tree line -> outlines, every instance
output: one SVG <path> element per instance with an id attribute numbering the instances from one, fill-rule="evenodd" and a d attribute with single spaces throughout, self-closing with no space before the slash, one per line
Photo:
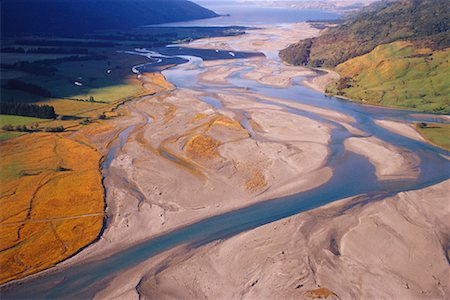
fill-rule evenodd
<path id="1" fill-rule="evenodd" d="M 13 53 L 34 54 L 89 54 L 89 53 L 88 49 L 78 48 L 43 48 L 41 47 L 37 48 L 25 49 L 21 47 L 3 47 L 5 48 L 1 48 L 1 52 L 4 53 Z"/>
<path id="2" fill-rule="evenodd" d="M 0 114 L 15 115 L 25 116 L 32 117 L 47 119 L 53 119 L 57 116 L 53 107 L 49 105 L 39 105 L 27 103 L 2 102 L 1 102 L 0 103 Z"/>

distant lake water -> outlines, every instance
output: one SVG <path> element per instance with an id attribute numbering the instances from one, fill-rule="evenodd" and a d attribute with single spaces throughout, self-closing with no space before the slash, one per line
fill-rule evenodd
<path id="1" fill-rule="evenodd" d="M 330 20 L 338 19 L 340 14 L 333 12 L 321 10 L 302 10 L 290 8 L 283 8 L 261 7 L 257 5 L 247 4 L 229 1 L 230 2 L 200 1 L 196 1 L 201 5 L 214 11 L 222 16 L 215 18 L 206 19 L 183 22 L 161 24 L 155 26 L 180 26 L 184 27 L 193 26 L 255 26 L 269 24 L 284 24 L 302 22 L 313 19 Z"/>

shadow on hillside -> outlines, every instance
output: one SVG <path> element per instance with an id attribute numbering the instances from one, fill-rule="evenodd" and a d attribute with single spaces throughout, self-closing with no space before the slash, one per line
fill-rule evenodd
<path id="1" fill-rule="evenodd" d="M 255 52 L 233 52 L 226 50 L 186 48 L 182 47 L 162 47 L 158 48 L 138 51 L 124 49 L 111 51 L 108 56 L 98 56 L 93 60 L 83 59 L 70 59 L 66 61 L 62 59 L 57 59 L 52 63 L 51 59 L 46 59 L 42 65 L 38 61 L 33 63 L 36 70 L 27 71 L 23 66 L 16 70 L 12 68 L 8 69 L 2 68 L 2 72 L 9 76 L 2 76 L 2 94 L 1 101 L 8 102 L 22 102 L 29 103 L 50 102 L 56 99 L 73 100 L 73 105 L 84 103 L 83 105 L 105 103 L 109 103 L 123 98 L 132 97 L 140 86 L 135 81 L 137 69 L 140 73 L 151 72 L 158 72 L 170 66 L 186 63 L 189 56 L 195 56 L 207 61 L 214 60 L 240 59 L 265 56 L 261 53 Z M 21 81 L 26 88 L 5 88 L 10 79 Z M 161 54 L 162 56 L 150 57 L 150 50 Z M 48 70 L 52 70 L 53 74 L 45 74 Z M 136 65 L 140 67 L 133 70 Z M 43 67 L 43 71 L 38 69 Z"/>

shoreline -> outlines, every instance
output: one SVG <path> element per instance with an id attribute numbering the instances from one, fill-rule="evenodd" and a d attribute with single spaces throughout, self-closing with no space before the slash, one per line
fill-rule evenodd
<path id="1" fill-rule="evenodd" d="M 427 138 L 418 130 L 415 125 L 418 122 L 411 122 L 405 121 L 396 123 L 402 126 L 407 126 L 415 132 L 413 133 L 405 128 L 399 129 L 395 128 L 391 125 L 382 125 L 382 122 L 387 120 L 379 120 L 380 123 L 376 122 L 376 124 L 394 133 L 419 141 L 427 143 L 435 147 L 448 151 L 449 149 L 441 145 L 439 145 Z M 450 120 L 450 115 L 445 115 L 413 110 L 400 107 L 371 104 L 360 101 L 345 96 L 333 95 L 329 95 L 334 97 L 364 106 L 372 107 L 395 110 L 403 110 L 411 113 L 411 115 L 415 114 L 436 117 L 435 124 L 441 124 L 437 121 L 442 121 L 442 124 L 447 124 Z M 312 68 L 312 70 L 324 71 L 328 74 L 315 76 L 312 80 L 305 78 L 302 82 L 305 86 L 321 93 L 325 93 L 325 87 L 329 84 L 341 76 L 336 72 L 331 70 L 319 68 Z M 318 81 L 314 82 L 314 79 L 322 78 L 324 82 Z"/>
<path id="2" fill-rule="evenodd" d="M 401 110 L 412 114 L 423 115 L 429 115 L 435 117 L 439 119 L 445 119 L 450 122 L 450 115 L 441 114 L 430 112 L 415 110 L 411 108 L 407 108 L 392 106 L 387 106 L 379 104 L 367 103 L 348 97 L 341 95 L 336 95 L 330 94 L 329 96 L 344 100 L 364 106 L 380 108 L 394 110 Z M 312 82 L 309 78 L 305 78 L 302 82 L 306 86 L 318 92 L 323 93 L 326 95 L 325 91 L 326 85 L 333 81 L 332 77 L 340 78 L 340 75 L 336 71 L 328 69 L 297 66 L 295 67 L 302 68 L 306 68 L 315 71 L 323 72 L 327 72 L 327 74 L 319 75 L 312 79 L 319 79 L 324 76 L 324 82 Z M 283 61 L 286 64 L 290 66 L 294 66 L 287 63 Z"/>
<path id="3" fill-rule="evenodd" d="M 448 295 L 446 277 L 447 263 L 439 241 L 449 228 L 445 223 L 446 213 L 442 210 L 433 210 L 433 205 L 423 199 L 432 194 L 435 205 L 444 200 L 450 181 L 446 180 L 438 184 L 412 191 L 406 191 L 369 202 L 363 197 L 354 197 L 337 201 L 239 234 L 225 240 L 212 242 L 179 254 L 176 263 L 169 263 L 162 269 L 149 268 L 137 285 L 128 287 L 128 294 L 140 297 L 152 296 L 163 297 L 170 295 L 187 295 L 200 298 L 234 298 L 238 295 L 254 298 L 273 297 L 274 293 L 281 298 L 311 297 L 326 292 L 333 300 L 370 294 L 374 297 L 421 297 L 425 295 L 438 298 Z M 441 219 L 440 228 L 431 230 L 427 222 L 435 218 Z M 361 285 L 350 284 L 348 277 L 358 281 L 359 275 L 365 278 Z M 408 252 L 413 251 L 414 260 L 408 260 Z M 430 255 L 435 259 L 424 269 Z M 240 249 L 258 249 L 256 253 Z M 405 239 L 404 232 L 414 232 Z M 220 279 L 220 286 L 210 278 Z M 413 224 L 407 222 L 411 218 L 417 221 Z M 108 287 L 101 295 L 112 291 Z M 377 274 L 368 271 L 376 268 Z M 117 283 L 126 278 L 116 278 Z M 407 210 L 412 205 L 416 210 Z M 410 267 L 418 272 L 409 272 Z M 445 202 L 437 206 L 444 208 Z M 436 280 L 430 280 L 431 273 Z M 391 243 L 383 243 L 387 238 Z M 198 278 L 193 284 L 193 277 Z M 393 267 L 394 273 L 389 272 Z"/>

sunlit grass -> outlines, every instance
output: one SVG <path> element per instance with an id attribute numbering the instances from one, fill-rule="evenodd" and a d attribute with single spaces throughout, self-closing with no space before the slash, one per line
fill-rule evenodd
<path id="1" fill-rule="evenodd" d="M 2 141 L 12 138 L 17 137 L 23 135 L 23 133 L 19 132 L 0 132 L 0 141 Z"/>
<path id="2" fill-rule="evenodd" d="M 1 114 L 0 117 L 0 127 L 8 124 L 13 126 L 20 125 L 27 125 L 35 123 L 43 122 L 48 121 L 48 119 L 44 119 L 29 117 L 24 116 L 8 115 Z"/>
<path id="3" fill-rule="evenodd" d="M 425 127 L 421 127 L 417 126 L 417 129 L 423 137 L 432 143 L 438 146 L 450 151 L 450 124 L 434 124 L 436 123 L 430 124 L 430 123 Z"/>
<path id="4" fill-rule="evenodd" d="M 343 95 L 353 99 L 362 101 L 366 103 L 411 109 L 437 113 L 450 113 L 450 105 L 447 98 L 450 93 L 450 79 L 448 75 L 450 50 L 438 51 L 433 52 L 429 49 L 417 49 L 409 42 L 396 42 L 386 45 L 382 45 L 365 55 L 351 59 L 337 66 L 336 70 L 344 77 L 352 77 L 351 86 L 340 91 Z M 329 88 L 332 93 L 339 93 L 336 85 Z"/>

